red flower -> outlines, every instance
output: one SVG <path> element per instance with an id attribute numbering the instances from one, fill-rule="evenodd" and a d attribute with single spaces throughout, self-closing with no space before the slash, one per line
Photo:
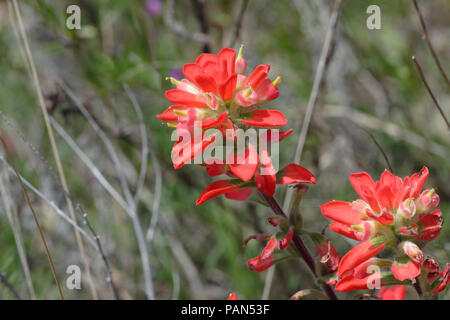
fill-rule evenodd
<path id="1" fill-rule="evenodd" d="M 220 180 L 212 183 L 207 187 L 199 197 L 196 202 L 197 205 L 203 204 L 205 202 L 211 199 L 212 198 L 222 194 L 228 194 L 232 192 L 237 190 L 240 186 L 238 184 L 234 184 L 233 185 L 232 180 Z"/>
<path id="2" fill-rule="evenodd" d="M 353 273 L 349 273 L 338 281 L 336 284 L 335 289 L 337 291 L 344 292 L 348 291 L 359 290 L 368 289 L 369 278 L 370 276 L 360 279 L 355 277 Z"/>
<path id="3" fill-rule="evenodd" d="M 386 238 L 382 236 L 364 242 L 356 246 L 343 256 L 339 264 L 338 271 L 338 275 L 342 276 L 351 271 L 356 267 L 374 256 L 380 252 L 384 249 L 385 245 Z"/>
<path id="4" fill-rule="evenodd" d="M 338 276 L 344 276 L 351 271 L 354 279 L 361 279 L 368 274 L 365 269 L 374 262 L 381 263 L 379 267 L 390 267 L 393 276 L 399 281 L 414 280 L 421 272 L 421 266 L 424 256 L 418 244 L 435 239 L 439 235 L 443 222 L 441 210 L 430 211 L 436 207 L 439 202 L 439 198 L 433 189 L 421 192 L 429 173 L 425 166 L 420 172 L 402 179 L 385 170 L 379 181 L 375 181 L 365 172 L 350 174 L 350 180 L 355 190 L 361 198 L 351 203 L 340 201 L 331 201 L 321 206 L 321 211 L 324 216 L 334 220 L 329 227 L 334 231 L 351 239 L 363 241 L 342 257 L 338 269 Z M 397 256 L 394 257 L 394 262 L 372 258 L 389 246 L 398 246 Z M 408 241 L 396 240 L 408 237 Z M 344 284 L 348 282 L 350 278 L 346 278 Z"/>
<path id="5" fill-rule="evenodd" d="M 421 214 L 418 222 L 419 232 L 417 239 L 425 241 L 431 241 L 438 237 L 442 228 L 443 222 L 443 218 L 442 214 L 440 210 L 435 210 L 430 213 Z"/>
<path id="6" fill-rule="evenodd" d="M 234 293 L 230 293 L 230 294 L 227 300 L 238 300 L 236 294 Z"/>
<path id="7" fill-rule="evenodd" d="M 279 93 L 277 87 L 280 81 L 279 77 L 273 82 L 267 78 L 270 69 L 270 65 L 260 65 L 247 77 L 243 74 L 246 67 L 246 62 L 242 55 L 242 47 L 237 58 L 234 50 L 230 48 L 223 48 L 217 55 L 211 54 L 201 54 L 194 63 L 188 63 L 184 65 L 183 72 L 186 78 L 180 81 L 173 78 L 168 78 L 177 88 L 166 91 L 166 98 L 174 104 L 157 117 L 161 120 L 168 122 L 169 126 L 177 128 L 178 136 L 182 136 L 182 130 L 192 133 L 195 123 L 199 121 L 201 130 L 211 128 L 218 128 L 225 138 L 235 140 L 235 127 L 251 126 L 258 127 L 278 127 L 283 126 L 288 122 L 279 110 L 261 110 L 247 107 L 267 102 L 278 97 Z M 253 175 L 249 177 L 256 170 L 244 169 L 240 170 L 236 165 L 233 170 L 237 177 L 242 172 L 245 181 L 250 179 Z M 187 154 L 181 159 L 174 163 L 177 169 L 192 159 Z M 192 143 L 194 148 L 203 151 L 205 147 L 201 142 Z M 248 151 L 251 146 L 247 146 L 244 154 Z M 258 160 L 256 162 L 253 166 L 258 166 Z M 176 154 L 180 151 L 176 150 Z"/>
<path id="8" fill-rule="evenodd" d="M 311 233 L 310 236 L 314 243 L 319 254 L 320 258 L 320 262 L 327 265 L 327 272 L 330 273 L 335 272 L 338 267 L 340 258 L 334 246 L 332 245 L 331 241 L 321 234 L 315 233 Z"/>
<path id="9" fill-rule="evenodd" d="M 437 287 L 430 293 L 435 294 L 436 294 L 442 291 L 447 287 L 450 282 L 450 273 L 449 266 L 450 268 L 450 263 L 447 263 L 446 267 L 441 274 L 439 279 L 439 283 Z"/>
<path id="10" fill-rule="evenodd" d="M 385 300 L 403 300 L 405 299 L 405 295 L 406 289 L 403 285 L 396 285 L 396 286 L 381 288 L 378 294 L 378 295 L 380 299 Z"/>
<path id="11" fill-rule="evenodd" d="M 399 257 L 394 260 L 391 269 L 392 273 L 396 279 L 402 281 L 407 280 L 411 280 L 420 275 L 421 271 L 421 265 L 417 262 L 406 257 Z"/>
<path id="12" fill-rule="evenodd" d="M 354 276 L 359 279 L 365 278 L 369 276 L 374 269 L 369 268 L 372 266 L 377 266 L 378 268 L 387 267 L 391 267 L 392 263 L 392 261 L 385 259 L 376 258 L 372 258 L 368 260 L 367 260 L 356 267 L 355 268 L 353 272 Z"/>
<path id="13" fill-rule="evenodd" d="M 287 248 L 291 241 L 293 236 L 293 230 L 289 230 L 289 231 L 283 239 L 279 240 L 272 236 L 269 240 L 265 247 L 260 255 L 247 261 L 247 265 L 249 269 L 253 271 L 260 272 L 264 271 L 270 267 L 274 262 L 273 256 L 276 249 L 283 250 Z"/>
<path id="14" fill-rule="evenodd" d="M 261 272 L 267 269 L 272 265 L 273 261 L 273 254 L 275 250 L 277 245 L 277 241 L 275 237 L 271 237 L 266 246 L 260 255 L 247 261 L 247 265 L 250 270 L 258 272 Z"/>

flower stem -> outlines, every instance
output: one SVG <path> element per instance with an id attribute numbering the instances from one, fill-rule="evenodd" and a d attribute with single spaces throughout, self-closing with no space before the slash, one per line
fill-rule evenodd
<path id="1" fill-rule="evenodd" d="M 420 283 L 420 278 L 418 277 L 414 279 L 416 280 L 414 284 L 415 285 L 413 285 L 420 299 L 423 299 L 423 294 L 422 289 Z"/>
<path id="2" fill-rule="evenodd" d="M 315 263 L 313 258 L 309 251 L 298 234 L 294 232 L 293 241 L 295 247 L 300 255 L 303 259 L 310 270 L 313 274 L 315 278 L 317 278 L 317 274 L 315 270 Z M 283 211 L 274 197 L 266 195 L 261 193 L 267 203 L 275 214 L 287 219 L 288 219 L 287 215 Z M 330 300 L 338 300 L 337 296 L 329 285 L 323 283 L 322 288 L 323 290 Z"/>

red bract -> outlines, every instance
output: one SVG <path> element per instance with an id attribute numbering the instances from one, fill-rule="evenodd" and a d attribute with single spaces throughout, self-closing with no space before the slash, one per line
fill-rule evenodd
<path id="1" fill-rule="evenodd" d="M 277 245 L 277 241 L 275 237 L 271 237 L 267 244 L 260 255 L 247 261 L 247 265 L 250 270 L 258 272 L 261 272 L 267 269 L 272 265 L 273 261 L 273 254 L 275 250 Z"/>
<path id="2" fill-rule="evenodd" d="M 403 300 L 405 299 L 405 295 L 406 289 L 403 285 L 396 285 L 396 286 L 381 288 L 378 294 L 378 295 L 380 299 L 385 300 Z"/>
<path id="3" fill-rule="evenodd" d="M 264 271 L 270 267 L 274 262 L 273 256 L 276 249 L 283 250 L 287 248 L 291 241 L 293 236 L 293 230 L 289 230 L 289 231 L 283 239 L 279 240 L 272 236 L 269 240 L 265 247 L 260 255 L 247 261 L 247 265 L 249 269 L 253 271 L 260 272 Z"/>
<path id="4" fill-rule="evenodd" d="M 436 294 L 442 291 L 447 287 L 450 282 L 450 273 L 449 266 L 450 268 L 450 263 L 447 263 L 446 267 L 441 274 L 439 278 L 439 283 L 437 287 L 430 293 L 435 294 Z"/>
<path id="5" fill-rule="evenodd" d="M 236 294 L 234 293 L 230 293 L 230 294 L 227 300 L 238 300 Z"/>
<path id="6" fill-rule="evenodd" d="M 439 277 L 439 265 L 435 260 L 431 258 L 428 258 L 424 260 L 422 267 L 422 272 L 426 275 L 428 283 L 431 284 Z"/>
<path id="7" fill-rule="evenodd" d="M 369 274 L 364 269 L 373 264 L 383 267 L 389 267 L 394 277 L 399 281 L 412 280 L 421 274 L 421 264 L 424 258 L 420 245 L 425 241 L 431 241 L 439 235 L 443 223 L 442 214 L 439 209 L 429 212 L 439 204 L 439 198 L 433 189 L 422 191 L 429 173 L 425 166 L 420 172 L 402 179 L 385 170 L 379 181 L 373 181 L 369 174 L 365 172 L 350 174 L 350 181 L 356 191 L 361 198 L 351 203 L 342 201 L 331 201 L 321 206 L 321 211 L 324 216 L 334 220 L 330 226 L 333 231 L 352 239 L 362 241 L 362 243 L 356 246 L 343 256 L 339 264 L 338 275 L 342 277 L 351 272 L 353 278 L 343 277 L 337 284 L 336 288 L 349 288 L 349 283 L 360 283 L 349 279 L 361 279 Z M 388 263 L 384 260 L 379 264 L 380 260 L 373 258 L 387 247 L 395 247 L 397 254 L 392 262 Z"/>
<path id="8" fill-rule="evenodd" d="M 234 191 L 239 188 L 239 185 L 235 184 L 232 183 L 232 180 L 220 180 L 212 183 L 207 187 L 199 197 L 196 202 L 197 206 L 211 199 L 212 198 L 222 194 L 228 194 Z"/>
<path id="9" fill-rule="evenodd" d="M 320 262 L 326 264 L 328 273 L 333 273 L 338 267 L 340 258 L 335 248 L 329 239 L 327 239 L 324 235 L 316 233 L 310 233 L 310 237 L 313 241 L 319 254 L 320 258 Z"/>
<path id="10" fill-rule="evenodd" d="M 197 206 L 217 196 L 224 194 L 227 198 L 237 200 L 245 200 L 252 194 L 252 188 L 256 187 L 261 192 L 272 196 L 274 193 L 276 184 L 315 183 L 315 177 L 307 170 L 299 165 L 291 164 L 279 171 L 277 175 L 262 175 L 258 172 L 255 174 L 254 181 L 250 181 L 244 182 L 237 179 L 223 180 L 215 181 L 206 188 L 197 200 Z M 216 164 L 212 164 L 213 168 L 210 168 L 209 171 L 218 172 L 222 172 L 230 175 L 231 170 L 226 168 L 220 167 Z M 288 171 L 284 169 L 289 168 Z"/>
<path id="11" fill-rule="evenodd" d="M 356 246 L 343 256 L 339 264 L 338 271 L 338 275 L 342 276 L 351 271 L 356 267 L 374 256 L 383 250 L 385 246 L 386 237 L 380 237 L 368 240 Z"/>
<path id="12" fill-rule="evenodd" d="M 338 281 L 336 284 L 335 289 L 337 291 L 345 292 L 348 291 L 359 290 L 368 289 L 369 277 L 371 276 L 364 278 L 360 279 L 355 277 L 353 273 L 349 273 Z"/>

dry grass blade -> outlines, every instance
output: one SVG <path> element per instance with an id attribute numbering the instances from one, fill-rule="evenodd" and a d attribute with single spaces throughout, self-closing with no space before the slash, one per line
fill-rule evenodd
<path id="1" fill-rule="evenodd" d="M 88 168 L 94 176 L 111 196 L 113 197 L 125 211 L 131 219 L 138 245 L 141 257 L 142 267 L 144 271 L 145 285 L 145 291 L 148 299 L 153 300 L 155 296 L 154 294 L 152 278 L 147 248 L 143 231 L 139 219 L 134 202 L 127 202 L 108 181 L 100 171 L 69 135 L 65 131 L 51 116 L 50 119 L 51 123 L 55 128 L 56 130 Z"/>
<path id="2" fill-rule="evenodd" d="M 86 225 L 93 238 L 89 237 L 85 231 L 79 227 L 80 226 L 68 216 L 52 201 L 25 179 L 21 177 L 25 185 L 53 209 L 58 216 L 78 230 L 83 237 L 100 253 L 107 275 L 107 279 L 106 279 L 110 286 L 115 300 L 120 298 L 114 283 L 112 280 L 112 272 L 99 238 L 96 232 L 90 222 L 86 214 L 81 207 L 81 205 L 72 199 L 72 202 L 76 204 L 76 210 L 80 215 L 84 225 Z M 61 182 L 57 174 L 40 151 L 28 140 L 25 137 L 20 131 L 6 116 L 1 110 L 0 115 L 5 122 L 14 132 L 20 139 L 21 141 L 25 143 L 32 152 L 42 163 L 57 185 L 63 190 Z M 10 165 L 1 156 L 0 159 L 13 175 L 14 171 Z M 70 194 L 65 193 L 66 197 L 70 197 Z"/>
<path id="3" fill-rule="evenodd" d="M 40 108 L 43 115 L 53 154 L 56 164 L 59 176 L 65 193 L 69 194 L 68 186 L 58 151 L 53 132 L 49 120 L 48 112 L 42 92 L 37 72 L 29 44 L 19 7 L 16 0 L 12 0 L 14 9 L 19 27 L 19 31 L 22 38 L 25 51 L 37 95 Z M 87 277 L 93 299 L 99 299 L 93 282 L 89 264 L 86 255 L 83 243 L 80 235 L 76 229 L 74 229 L 77 244 L 84 267 L 87 273 Z M 76 215 L 71 201 L 69 197 L 65 195 L 67 205 L 72 219 L 76 222 Z"/>
<path id="4" fill-rule="evenodd" d="M 0 174 L 0 191 L 4 207 L 7 217 L 12 229 L 18 252 L 19 257 L 23 270 L 25 277 L 26 284 L 30 295 L 31 299 L 36 299 L 34 287 L 32 282 L 30 269 L 28 261 L 23 242 L 21 227 L 18 217 L 17 212 L 13 212 L 11 203 L 10 202 L 10 195 L 7 189 L 7 185 L 9 185 L 9 181 L 8 176 L 3 177 L 3 170 Z"/>
<path id="5" fill-rule="evenodd" d="M 11 165 L 14 171 L 19 182 L 25 197 L 28 206 L 32 213 L 34 220 L 39 232 L 41 240 L 43 244 L 54 278 L 57 285 L 58 291 L 60 296 L 63 301 L 64 297 L 60 283 L 57 276 L 52 257 L 48 248 L 47 242 L 46 241 L 45 236 L 38 221 L 36 212 L 35 212 L 30 200 L 28 194 L 21 178 L 14 163 L 14 159 L 10 159 Z"/>

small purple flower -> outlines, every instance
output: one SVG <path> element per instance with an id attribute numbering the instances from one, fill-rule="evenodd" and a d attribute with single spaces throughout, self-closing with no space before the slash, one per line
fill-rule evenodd
<path id="1" fill-rule="evenodd" d="M 169 71 L 169 77 L 176 78 L 174 79 L 181 80 L 182 76 L 182 74 L 180 70 L 178 69 L 173 69 Z"/>
<path id="2" fill-rule="evenodd" d="M 157 17 L 161 15 L 162 11 L 162 4 L 161 0 L 146 0 L 146 9 L 148 14 L 153 17 Z"/>

